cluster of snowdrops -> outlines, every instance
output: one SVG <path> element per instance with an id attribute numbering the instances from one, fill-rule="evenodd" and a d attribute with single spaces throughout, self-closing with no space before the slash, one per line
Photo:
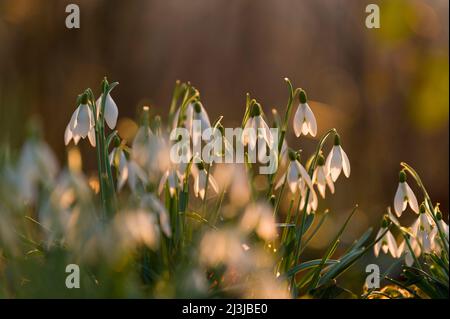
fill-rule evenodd
<path id="1" fill-rule="evenodd" d="M 361 298 L 435 297 L 448 297 L 448 228 L 438 204 L 432 202 L 419 176 L 412 167 L 403 162 L 394 202 L 394 215 L 389 208 L 375 237 L 370 228 L 340 256 L 335 255 L 341 236 L 357 208 L 352 210 L 320 259 L 304 260 L 303 253 L 328 216 L 328 210 L 319 211 L 319 198 L 335 192 L 335 183 L 340 176 L 350 177 L 350 161 L 341 144 L 341 138 L 336 129 L 329 130 L 319 139 L 315 152 L 309 156 L 287 145 L 286 138 L 291 124 L 296 137 L 317 135 L 317 123 L 305 92 L 286 79 L 289 95 L 283 116 L 274 109 L 270 119 L 256 100 L 247 95 L 242 123 L 243 133 L 230 140 L 224 136 L 223 117 L 211 122 L 197 89 L 189 83 L 176 83 L 169 110 L 167 126 L 147 105 L 142 108 L 137 131 L 131 142 L 121 137 L 116 130 L 119 110 L 111 95 L 117 83 L 110 83 L 104 78 L 98 99 L 90 88 L 78 95 L 76 106 L 64 133 L 64 143 L 69 146 L 67 165 L 62 169 L 35 125 L 30 126 L 29 136 L 19 154 L 2 149 L 0 166 L 0 297 L 53 296 L 156 297 L 334 298 L 359 296 L 338 284 L 338 278 L 368 252 L 387 253 L 404 264 L 401 279 L 393 279 L 387 271 L 381 279 L 389 281 L 384 288 L 367 288 Z M 241 145 L 245 151 L 243 163 L 225 164 L 207 160 L 170 134 L 174 129 L 183 128 L 189 133 L 189 141 L 195 142 L 194 121 L 200 122 L 201 130 L 211 129 L 221 136 L 219 151 L 214 154 L 215 159 L 225 157 L 227 151 Z M 74 145 L 88 139 L 96 155 L 98 175 L 87 177 L 83 172 L 80 151 Z M 268 154 L 276 158 L 273 173 L 264 175 L 266 188 L 255 187 L 259 163 L 249 159 L 257 147 L 258 156 Z M 81 289 L 70 290 L 64 286 L 64 269 L 67 264 L 78 264 L 81 270 Z M 398 219 L 408 206 L 419 216 L 411 227 L 403 227 Z M 414 180 L 423 194 L 423 201 L 419 202 L 406 180 L 408 175 Z M 175 163 L 170 156 L 174 148 L 183 160 Z M 283 201 L 289 208 L 285 212 L 280 208 Z M 274 127 L 280 134 L 272 135 Z"/>

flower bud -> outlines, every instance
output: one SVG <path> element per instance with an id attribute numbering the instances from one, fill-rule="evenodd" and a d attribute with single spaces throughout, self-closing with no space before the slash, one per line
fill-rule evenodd
<path id="1" fill-rule="evenodd" d="M 325 159 L 323 155 L 321 154 L 319 154 L 317 161 L 317 165 L 319 166 L 323 166 L 325 163 Z"/>
<path id="2" fill-rule="evenodd" d="M 288 152 L 288 156 L 290 160 L 291 161 L 295 161 L 297 158 L 297 153 L 291 149 L 289 149 Z"/>
<path id="3" fill-rule="evenodd" d="M 261 107 L 259 103 L 257 103 L 253 104 L 250 114 L 252 118 L 253 117 L 261 115 Z"/>
<path id="4" fill-rule="evenodd" d="M 424 214 L 426 212 L 426 208 L 423 202 L 420 206 L 419 210 L 420 214 Z"/>
<path id="5" fill-rule="evenodd" d="M 87 104 L 88 102 L 88 94 L 89 93 L 85 92 L 80 96 L 80 104 Z"/>
<path id="6" fill-rule="evenodd" d="M 201 103 L 198 101 L 196 101 L 194 105 L 194 111 L 197 113 L 201 113 L 201 108 L 202 110 L 201 106 Z"/>
<path id="7" fill-rule="evenodd" d="M 381 227 L 383 228 L 387 228 L 390 224 L 390 219 L 388 215 L 384 215 L 381 223 Z"/>
<path id="8" fill-rule="evenodd" d="M 299 99 L 300 103 L 305 104 L 307 101 L 307 96 L 306 92 L 302 89 L 300 89 L 299 95 Z"/>
<path id="9" fill-rule="evenodd" d="M 406 174 L 404 170 L 402 170 L 401 172 L 400 170 L 399 177 L 399 181 L 400 183 L 404 183 L 406 180 Z"/>
<path id="10" fill-rule="evenodd" d="M 334 139 L 334 145 L 336 146 L 341 145 L 340 136 L 337 134 L 335 134 Z"/>

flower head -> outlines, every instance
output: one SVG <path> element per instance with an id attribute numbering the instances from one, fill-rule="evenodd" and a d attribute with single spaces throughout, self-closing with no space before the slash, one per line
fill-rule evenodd
<path id="1" fill-rule="evenodd" d="M 314 171 L 312 180 L 314 184 L 316 184 L 320 194 L 324 199 L 325 197 L 326 187 L 328 186 L 329 190 L 333 194 L 335 190 L 333 181 L 330 175 L 327 170 L 327 168 L 325 164 L 325 160 L 323 156 L 319 154 L 319 157 L 317 161 L 317 165 Z"/>
<path id="2" fill-rule="evenodd" d="M 67 146 L 72 139 L 73 139 L 76 145 L 81 138 L 86 138 L 87 136 L 91 144 L 94 148 L 96 144 L 95 135 L 95 118 L 91 108 L 88 104 L 88 96 L 85 92 L 81 97 L 80 104 L 77 108 L 72 115 L 71 119 L 65 130 L 64 137 L 65 143 Z"/>
<path id="3" fill-rule="evenodd" d="M 314 137 L 317 133 L 317 125 L 315 117 L 312 111 L 307 102 L 307 98 L 305 90 L 301 90 L 299 95 L 300 103 L 298 107 L 294 116 L 294 120 L 293 125 L 296 136 L 299 137 L 301 134 L 306 135 L 310 134 Z"/>
<path id="4" fill-rule="evenodd" d="M 250 112 L 250 116 L 247 121 L 244 128 L 241 139 L 242 143 L 244 146 L 248 145 L 253 150 L 256 146 L 258 139 L 264 141 L 267 146 L 272 149 L 274 141 L 272 134 L 267 124 L 262 116 L 262 111 L 261 106 L 257 103 L 252 105 Z"/>
<path id="5" fill-rule="evenodd" d="M 398 217 L 400 217 L 402 213 L 407 207 L 408 204 L 413 211 L 418 214 L 419 212 L 419 208 L 418 203 L 416 197 L 410 187 L 406 181 L 406 173 L 402 170 L 399 175 L 399 183 L 394 199 L 394 210 Z"/>
<path id="6" fill-rule="evenodd" d="M 206 186 L 208 182 L 215 193 L 218 193 L 218 186 L 214 178 L 210 173 L 208 177 L 208 173 L 204 166 L 204 162 L 199 162 L 201 163 L 197 163 L 191 167 L 191 172 L 194 178 L 194 192 L 195 196 L 204 199 L 206 192 Z"/>
<path id="7" fill-rule="evenodd" d="M 350 175 L 350 163 L 346 153 L 342 148 L 340 144 L 340 139 L 338 135 L 335 135 L 334 145 L 326 160 L 325 165 L 328 172 L 331 176 L 332 181 L 335 182 L 343 170 L 345 176 L 348 178 Z"/>
<path id="8" fill-rule="evenodd" d="M 104 118 L 107 124 L 110 129 L 114 129 L 116 125 L 118 116 L 118 108 L 116 104 L 109 93 L 108 93 L 105 98 Z M 98 118 L 100 113 L 103 94 L 96 101 L 97 118 Z"/>
<path id="9" fill-rule="evenodd" d="M 382 235 L 383 237 L 374 245 L 374 253 L 377 258 L 381 249 L 385 254 L 389 252 L 394 258 L 398 258 L 398 247 L 396 241 L 394 237 L 388 228 L 389 224 L 389 219 L 386 215 L 383 219 L 380 229 L 376 237 L 377 241 Z"/>

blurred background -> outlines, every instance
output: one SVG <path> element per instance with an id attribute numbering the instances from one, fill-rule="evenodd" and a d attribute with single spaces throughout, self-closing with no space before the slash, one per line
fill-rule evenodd
<path id="1" fill-rule="evenodd" d="M 339 130 L 352 166 L 351 179 L 339 179 L 336 194 L 321 208 L 330 208 L 332 215 L 317 240 L 312 243 L 312 254 L 327 245 L 350 209 L 357 203 L 360 208 L 345 238 L 350 242 L 370 226 L 378 228 L 380 218 L 388 205 L 392 205 L 398 182 L 399 162 L 404 161 L 416 168 L 433 199 L 447 215 L 449 202 L 449 122 L 449 7 L 448 0 L 398 0 L 394 1 L 356 0 L 285 0 L 281 1 L 221 0 L 120 1 L 108 0 L 0 0 L 0 147 L 8 146 L 17 149 L 26 137 L 26 119 L 34 115 L 42 120 L 45 137 L 63 164 L 67 155 L 62 135 L 73 111 L 77 94 L 90 86 L 98 95 L 100 82 L 105 75 L 112 81 L 121 82 L 112 94 L 119 107 L 119 130 L 136 118 L 137 110 L 143 105 L 151 105 L 155 113 L 166 116 L 175 80 L 189 81 L 200 90 L 202 98 L 212 120 L 223 114 L 225 126 L 234 127 L 240 123 L 244 111 L 245 95 L 247 91 L 260 102 L 268 115 L 273 106 L 284 112 L 288 92 L 282 77 L 289 77 L 295 86 L 304 88 L 308 93 L 319 127 L 318 137 L 333 126 Z M 65 28 L 65 8 L 68 3 L 78 3 L 81 13 L 81 29 Z M 381 29 L 367 29 L 365 6 L 370 3 L 379 4 L 381 16 Z M 84 168 L 88 173 L 95 170 L 95 155 L 84 141 L 80 146 L 83 156 Z M 310 155 L 317 141 L 310 138 L 295 139 L 292 133 L 288 140 L 291 147 L 304 149 Z M 413 221 L 414 215 L 409 210 L 404 217 L 405 225 Z M 410 181 L 411 186 L 419 194 L 417 187 Z M 365 262 L 374 261 L 369 255 Z"/>

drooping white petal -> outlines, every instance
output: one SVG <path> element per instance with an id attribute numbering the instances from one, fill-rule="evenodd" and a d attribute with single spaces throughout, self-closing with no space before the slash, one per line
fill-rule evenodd
<path id="1" fill-rule="evenodd" d="M 114 129 L 116 125 L 118 116 L 118 109 L 116 104 L 110 95 L 111 94 L 107 94 L 105 102 L 105 112 L 104 117 L 106 122 L 110 129 Z"/>
<path id="2" fill-rule="evenodd" d="M 72 132 L 70 128 L 70 122 L 66 127 L 64 134 L 64 141 L 65 145 L 68 145 L 70 141 L 71 141 L 73 137 Z"/>
<path id="3" fill-rule="evenodd" d="M 84 104 L 83 104 L 79 106 L 77 117 L 75 124 L 75 127 L 72 129 L 72 133 L 80 136 L 84 139 L 88 134 L 91 128 L 91 111 L 88 105 Z"/>
<path id="4" fill-rule="evenodd" d="M 382 239 L 380 240 L 377 239 L 381 238 L 380 237 L 383 233 L 385 229 L 386 228 L 380 228 L 376 236 L 376 240 L 377 240 L 376 244 L 374 246 L 374 253 L 375 257 L 378 257 L 382 244 Z"/>
<path id="5" fill-rule="evenodd" d="M 273 145 L 273 137 L 269 127 L 262 117 L 261 115 L 255 117 L 255 121 L 256 127 L 258 130 L 258 137 L 261 133 L 262 138 L 266 141 L 268 147 L 271 149 Z"/>
<path id="6" fill-rule="evenodd" d="M 394 258 L 397 258 L 397 253 L 398 249 L 397 244 L 395 239 L 390 231 L 388 231 L 385 236 L 386 236 L 387 240 L 387 243 L 389 251 Z"/>
<path id="7" fill-rule="evenodd" d="M 96 142 L 95 129 L 96 128 L 92 127 L 89 132 L 88 134 L 88 138 L 90 143 L 92 147 L 96 147 Z"/>
<path id="8" fill-rule="evenodd" d="M 334 183 L 335 182 L 339 176 L 341 172 L 342 168 L 342 158 L 339 146 L 334 145 L 332 149 L 331 154 L 330 166 L 328 168 L 329 172 Z"/>
<path id="9" fill-rule="evenodd" d="M 299 105 L 295 113 L 293 122 L 293 126 L 295 134 L 298 138 L 302 133 L 302 128 L 304 120 L 304 109 Z"/>
<path id="10" fill-rule="evenodd" d="M 73 134 L 73 130 L 75 129 L 77 123 L 77 119 L 78 115 L 81 105 L 79 105 L 73 113 L 70 120 L 69 125 L 70 129 L 72 132 Z"/>
<path id="11" fill-rule="evenodd" d="M 297 161 L 296 162 L 297 169 L 299 173 L 299 174 L 304 182 L 306 182 L 307 186 L 313 191 L 313 185 L 310 177 L 308 173 L 304 167 Z"/>
<path id="12" fill-rule="evenodd" d="M 347 155 L 344 150 L 343 150 L 341 146 L 339 146 L 340 151 L 342 158 L 342 166 L 344 174 L 347 178 L 350 176 L 351 169 L 350 167 L 350 163 Z"/>
<path id="13" fill-rule="evenodd" d="M 406 203 L 404 199 L 405 199 L 404 188 L 402 185 L 404 183 L 399 183 L 394 199 L 394 210 L 397 216 L 400 217 L 401 217 L 402 213 L 405 209 L 406 207 Z"/>
<path id="14" fill-rule="evenodd" d="M 293 194 L 296 192 L 298 184 L 299 177 L 299 173 L 294 161 L 291 161 L 288 168 L 287 177 L 287 182 L 290 189 Z"/>
<path id="15" fill-rule="evenodd" d="M 252 149 L 254 149 L 256 145 L 256 131 L 254 123 L 254 118 L 250 117 L 247 121 L 242 134 L 242 143 L 245 147 L 247 145 Z"/>
<path id="16" fill-rule="evenodd" d="M 304 106 L 304 114 L 305 118 L 308 128 L 310 134 L 314 137 L 316 136 L 317 132 L 317 125 L 315 117 L 311 109 L 307 103 L 305 103 Z"/>
<path id="17" fill-rule="evenodd" d="M 417 199 L 414 193 L 408 184 L 405 181 L 404 185 L 406 192 L 407 201 L 411 209 L 417 214 L 419 214 L 419 208 Z"/>

